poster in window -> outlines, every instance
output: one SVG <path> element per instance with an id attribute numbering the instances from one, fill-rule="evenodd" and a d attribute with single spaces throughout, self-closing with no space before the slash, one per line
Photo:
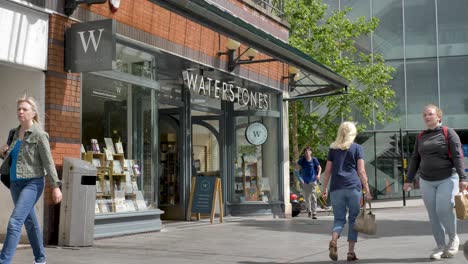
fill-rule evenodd
<path id="1" fill-rule="evenodd" d="M 107 149 L 113 154 L 117 153 L 116 152 L 114 148 L 114 144 L 113 143 L 112 138 L 104 138 L 105 143 L 106 147 L 106 149 Z"/>
<path id="2" fill-rule="evenodd" d="M 124 154 L 124 152 L 122 142 L 117 142 L 116 144 L 115 142 L 116 152 L 118 154 Z"/>
<path id="3" fill-rule="evenodd" d="M 100 153 L 100 150 L 99 145 L 97 139 L 91 139 L 91 142 L 93 153 Z"/>

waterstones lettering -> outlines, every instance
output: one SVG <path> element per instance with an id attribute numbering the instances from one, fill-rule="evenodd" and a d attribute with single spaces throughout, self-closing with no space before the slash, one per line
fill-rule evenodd
<path id="1" fill-rule="evenodd" d="M 187 84 L 188 89 L 193 93 L 200 95 L 206 96 L 232 102 L 236 102 L 243 106 L 250 106 L 258 109 L 265 110 L 269 109 L 268 94 L 250 91 L 246 88 L 240 87 L 233 84 L 198 75 L 188 71 L 183 71 L 183 77 Z"/>

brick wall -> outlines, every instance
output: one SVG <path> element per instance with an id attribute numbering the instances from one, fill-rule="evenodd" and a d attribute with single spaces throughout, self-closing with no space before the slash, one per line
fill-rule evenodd
<path id="1" fill-rule="evenodd" d="M 212 57 L 218 57 L 218 51 L 225 51 L 225 45 L 227 37 L 208 28 L 194 22 L 173 12 L 167 10 L 147 0 L 135 0 L 131 1 L 122 1 L 119 10 L 115 13 L 111 12 L 108 4 L 96 4 L 89 7 L 82 5 L 80 7 L 87 9 L 102 16 L 114 19 L 122 23 L 168 40 L 172 42 L 203 53 Z M 272 62 L 268 63 L 242 65 L 241 67 L 250 72 L 246 75 L 259 74 L 275 80 L 282 80 L 282 76 L 287 76 L 287 66 L 279 62 Z M 244 8 L 253 14 L 260 15 L 257 11 L 244 4 Z M 255 59 L 265 59 L 269 57 L 260 53 Z M 237 5 L 241 5 L 240 1 L 229 0 Z M 241 45 L 241 52 L 248 47 Z M 272 25 L 276 25 L 279 29 L 281 26 L 271 21 Z M 226 56 L 221 56 L 221 60 L 227 60 Z M 261 19 L 267 20 L 266 16 Z"/>
<path id="2" fill-rule="evenodd" d="M 60 177 L 62 173 L 63 157 L 80 157 L 81 136 L 80 109 L 81 102 L 80 79 L 80 75 L 68 73 L 64 71 L 64 32 L 66 27 L 70 26 L 71 22 L 69 19 L 58 15 L 51 15 L 49 26 L 48 63 L 48 69 L 46 75 L 45 94 L 45 129 L 49 134 L 52 154 Z M 52 204 L 51 197 L 51 188 L 47 184 L 44 194 L 44 240 L 45 244 L 56 244 L 58 237 L 59 213 L 60 206 Z"/>

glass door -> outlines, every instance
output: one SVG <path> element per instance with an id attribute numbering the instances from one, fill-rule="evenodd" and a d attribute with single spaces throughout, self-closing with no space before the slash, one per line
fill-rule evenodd
<path id="1" fill-rule="evenodd" d="M 177 106 L 159 103 L 158 107 L 159 117 L 159 163 L 160 167 L 159 172 L 159 208 L 165 212 L 162 216 L 162 220 L 184 220 L 185 214 L 184 206 L 185 202 L 181 200 L 181 195 L 183 191 L 182 184 L 182 166 L 181 162 L 182 158 L 181 154 L 182 142 L 180 133 L 181 127 L 180 118 L 182 114 L 182 108 Z"/>

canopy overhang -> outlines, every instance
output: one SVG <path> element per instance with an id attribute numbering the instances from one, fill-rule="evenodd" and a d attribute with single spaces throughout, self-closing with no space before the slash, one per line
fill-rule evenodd
<path id="1" fill-rule="evenodd" d="M 330 95 L 346 91 L 349 81 L 343 77 L 321 64 L 305 53 L 264 31 L 259 29 L 254 26 L 211 3 L 203 0 L 151 0 L 152 2 L 210 28 L 261 52 L 277 60 L 288 64 L 300 69 L 306 75 L 300 80 L 289 83 L 290 87 L 294 89 L 287 100 L 293 100 L 297 97 L 313 97 Z"/>

